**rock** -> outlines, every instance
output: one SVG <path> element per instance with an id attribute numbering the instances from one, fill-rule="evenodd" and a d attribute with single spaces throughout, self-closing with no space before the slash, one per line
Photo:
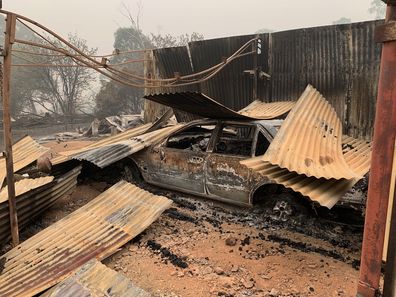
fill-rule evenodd
<path id="1" fill-rule="evenodd" d="M 225 288 L 230 289 L 233 285 L 233 281 L 228 278 L 222 277 L 224 278 L 222 278 L 218 281 L 221 283 L 223 288 Z"/>
<path id="2" fill-rule="evenodd" d="M 254 282 L 250 281 L 251 280 L 246 280 L 242 279 L 241 281 L 243 286 L 247 289 L 253 288 L 254 286 Z"/>
<path id="3" fill-rule="evenodd" d="M 177 276 L 181 278 L 182 277 L 184 277 L 184 273 L 181 271 L 177 273 Z"/>
<path id="4" fill-rule="evenodd" d="M 234 265 L 231 267 L 231 272 L 235 272 L 234 273 L 239 271 L 239 267 Z"/>
<path id="5" fill-rule="evenodd" d="M 220 267 L 215 267 L 214 270 L 215 273 L 219 275 L 220 275 L 224 274 L 224 270 Z"/>
<path id="6" fill-rule="evenodd" d="M 226 245 L 229 246 L 235 246 L 237 242 L 237 239 L 234 237 L 231 236 L 229 237 L 225 240 Z"/>
<path id="7" fill-rule="evenodd" d="M 209 274 L 213 272 L 213 269 L 209 266 L 205 267 L 202 271 L 202 274 L 205 275 Z"/>
<path id="8" fill-rule="evenodd" d="M 279 292 L 274 288 L 272 288 L 269 294 L 269 296 L 274 297 L 278 297 L 279 296 Z"/>

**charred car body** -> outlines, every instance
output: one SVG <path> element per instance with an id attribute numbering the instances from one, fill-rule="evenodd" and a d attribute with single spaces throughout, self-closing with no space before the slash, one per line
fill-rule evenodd
<path id="1" fill-rule="evenodd" d="M 208 120 L 197 120 L 184 125 L 179 129 L 163 139 L 158 143 L 144 150 L 130 156 L 140 173 L 143 178 L 147 183 L 169 189 L 240 205 L 246 206 L 255 204 L 276 187 L 273 181 L 241 164 L 241 161 L 264 154 L 272 141 L 284 120 L 229 121 L 225 120 Z M 359 184 L 359 189 L 352 189 L 339 201 L 338 205 L 351 206 L 360 210 L 365 204 L 364 180 Z"/>

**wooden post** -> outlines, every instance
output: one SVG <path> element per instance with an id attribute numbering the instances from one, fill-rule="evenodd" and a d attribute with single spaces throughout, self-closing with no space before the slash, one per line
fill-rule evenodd
<path id="1" fill-rule="evenodd" d="M 10 91 L 11 69 L 11 65 L 12 59 L 11 55 L 12 45 L 14 43 L 15 35 L 16 18 L 14 14 L 10 13 L 7 13 L 5 39 L 4 49 L 3 82 L 2 94 L 3 104 L 3 123 L 4 133 L 5 153 L 6 161 L 7 183 L 9 203 L 10 223 L 13 246 L 17 246 L 19 243 L 19 234 L 17 214 L 15 196 L 14 173 L 13 163 L 12 144 L 11 124 L 10 107 Z"/>

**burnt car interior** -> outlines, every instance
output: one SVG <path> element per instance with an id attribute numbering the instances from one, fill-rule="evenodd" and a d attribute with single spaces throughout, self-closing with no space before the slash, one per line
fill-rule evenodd
<path id="1" fill-rule="evenodd" d="M 257 139 L 257 143 L 256 145 L 255 156 L 257 156 L 264 155 L 264 154 L 267 150 L 270 144 L 269 140 L 267 139 L 261 131 L 259 131 Z"/>
<path id="2" fill-rule="evenodd" d="M 166 147 L 171 148 L 186 150 L 199 151 L 205 152 L 207 148 L 210 139 L 215 128 L 215 126 L 209 126 L 197 125 L 199 126 L 194 126 L 175 134 L 170 136 L 166 144 Z"/>
<path id="3" fill-rule="evenodd" d="M 256 128 L 255 126 L 247 125 L 238 125 L 228 124 L 223 126 L 214 148 L 214 152 L 224 154 L 230 155 L 251 156 L 252 147 L 253 145 L 254 135 Z"/>
<path id="4" fill-rule="evenodd" d="M 263 155 L 269 147 L 270 142 L 261 130 L 258 129 L 255 125 L 233 124 L 224 123 L 220 128 L 213 150 L 214 153 L 229 155 L 243 156 L 247 157 L 252 156 L 252 149 L 255 156 Z M 216 125 L 195 125 L 170 136 L 167 141 L 165 147 L 170 148 L 200 152 L 206 152 L 211 138 L 215 130 Z M 255 133 L 258 133 L 255 147 L 253 147 L 255 143 Z"/>

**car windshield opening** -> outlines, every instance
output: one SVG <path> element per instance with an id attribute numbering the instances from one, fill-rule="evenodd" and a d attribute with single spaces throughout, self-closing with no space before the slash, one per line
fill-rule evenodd
<path id="1" fill-rule="evenodd" d="M 266 138 L 262 132 L 259 132 L 257 140 L 255 156 L 257 156 L 264 155 L 268 148 L 270 144 L 270 143 L 267 138 Z"/>
<path id="2" fill-rule="evenodd" d="M 225 125 L 222 130 L 219 137 L 214 149 L 214 152 L 223 154 L 245 156 L 250 156 L 252 151 L 252 146 L 255 127 L 248 125 Z"/>
<path id="3" fill-rule="evenodd" d="M 207 148 L 210 138 L 215 127 L 214 125 L 201 125 L 195 126 L 182 131 L 175 134 L 169 137 L 166 147 L 171 148 L 185 150 L 200 151 L 205 152 Z"/>

